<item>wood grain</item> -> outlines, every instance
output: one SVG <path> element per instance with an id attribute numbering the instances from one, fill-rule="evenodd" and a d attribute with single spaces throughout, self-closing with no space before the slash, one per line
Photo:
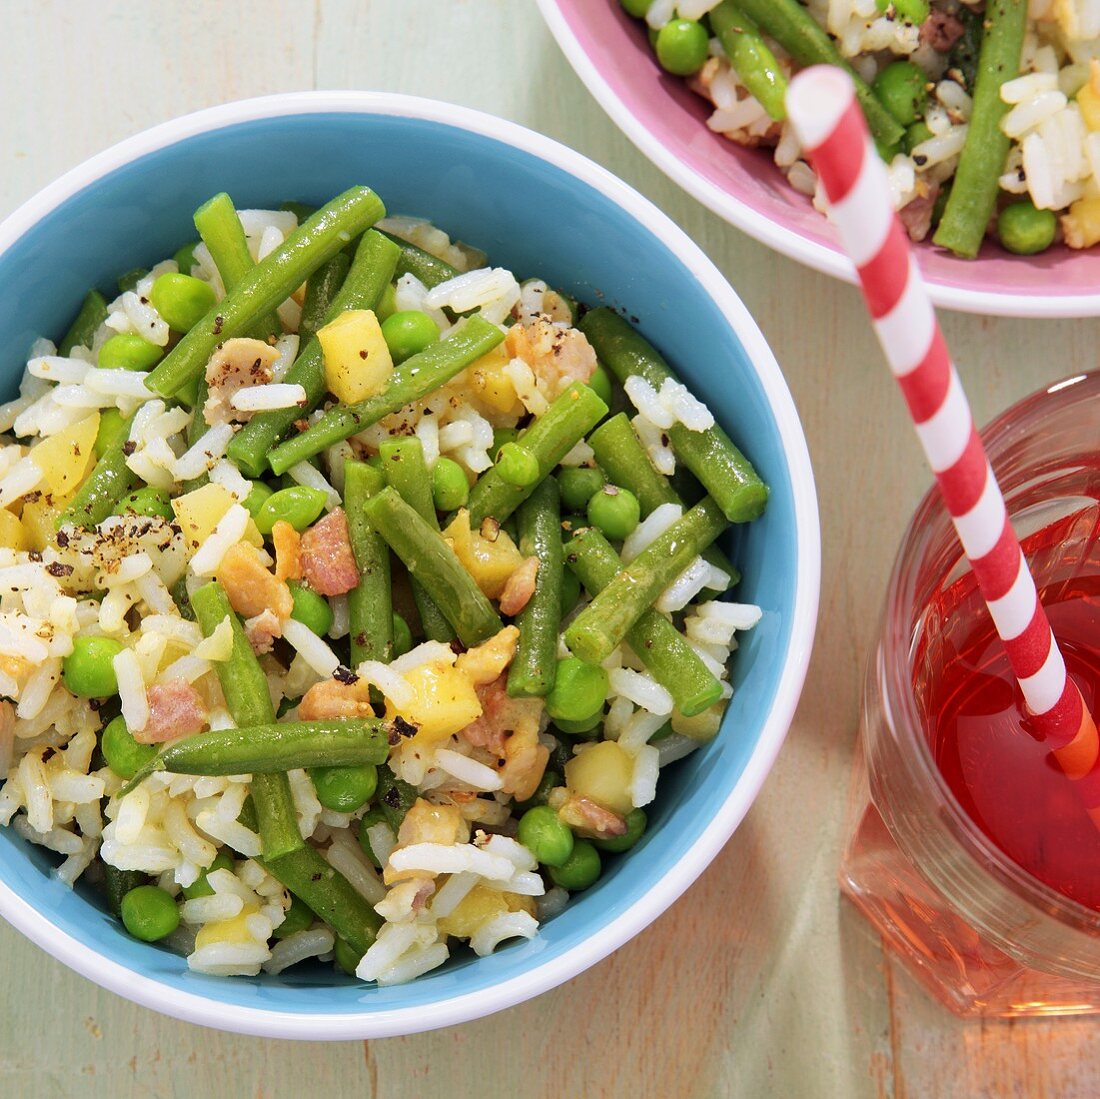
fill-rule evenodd
<path id="1" fill-rule="evenodd" d="M 1086 1097 L 1100 1093 L 1100 1024 L 1088 1019 L 981 1024 L 959 1022 L 926 998 L 838 897 L 836 882 L 863 667 L 873 641 L 883 585 L 902 527 L 929 479 L 854 292 L 773 254 L 714 218 L 653 169 L 604 116 L 567 67 L 528 0 L 262 0 L 73 4 L 59 0 L 7 1 L 0 47 L 0 213 L 5 214 L 60 172 L 132 132 L 181 113 L 237 97 L 308 88 L 383 88 L 448 99 L 498 113 L 556 137 L 600 161 L 658 203 L 713 257 L 754 312 L 788 377 L 809 438 L 822 506 L 824 575 L 817 646 L 802 704 L 780 760 L 744 824 L 699 883 L 648 931 L 580 979 L 500 1016 L 422 1036 L 364 1043 L 296 1044 L 220 1034 L 160 1017 L 94 987 L 62 967 L 6 926 L 0 926 L 0 1096 L 382 1096 L 386 1099 L 592 1096 L 970 1097 Z M 1019 322 L 948 315 L 944 325 L 980 420 L 1046 382 L 1097 365 L 1095 322 Z"/>

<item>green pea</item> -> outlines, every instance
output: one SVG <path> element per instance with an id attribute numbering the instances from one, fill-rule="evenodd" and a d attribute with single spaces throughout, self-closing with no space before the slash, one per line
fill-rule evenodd
<path id="1" fill-rule="evenodd" d="M 307 930 L 312 926 L 315 918 L 314 912 L 298 896 L 292 896 L 290 908 L 286 912 L 283 922 L 273 931 L 273 937 L 280 940 L 302 931 Z"/>
<path id="2" fill-rule="evenodd" d="M 123 897 L 121 904 L 121 918 L 128 932 L 137 939 L 148 942 L 154 942 L 165 938 L 177 929 L 180 921 L 179 909 L 174 898 L 163 889 L 152 885 L 144 885 L 131 890 Z"/>
<path id="3" fill-rule="evenodd" d="M 1031 255 L 1044 251 L 1052 245 L 1056 234 L 1058 221 L 1054 211 L 1036 208 L 1032 202 L 1025 200 L 1010 204 L 1000 212 L 997 222 L 998 236 L 1003 247 L 1014 254 Z"/>
<path id="4" fill-rule="evenodd" d="M 572 570 L 568 568 L 564 572 L 562 581 L 561 602 L 561 611 L 563 618 L 574 609 L 580 597 L 581 586 L 579 580 Z"/>
<path id="5" fill-rule="evenodd" d="M 259 507 L 254 517 L 258 528 L 262 534 L 269 535 L 276 521 L 287 521 L 295 530 L 303 531 L 321 515 L 327 500 L 327 494 L 321 490 L 302 485 L 294 485 L 272 493 Z"/>
<path id="6" fill-rule="evenodd" d="M 590 524 L 598 529 L 611 541 L 623 541 L 637 526 L 640 519 L 640 505 L 636 496 L 628 490 L 612 485 L 606 485 L 592 497 L 587 504 L 587 517 Z"/>
<path id="7" fill-rule="evenodd" d="M 74 695 L 84 698 L 105 698 L 117 694 L 118 687 L 112 661 L 122 650 L 123 646 L 115 639 L 99 636 L 79 636 L 74 640 L 73 651 L 63 659 L 62 668 L 64 683 Z"/>
<path id="8" fill-rule="evenodd" d="M 506 444 L 515 440 L 519 437 L 519 431 L 514 428 L 496 428 L 493 433 L 493 439 L 490 450 L 490 456 L 494 463 L 498 460 L 501 448 Z"/>
<path id="9" fill-rule="evenodd" d="M 192 268 L 196 262 L 194 254 L 195 250 L 198 247 L 199 241 L 193 241 L 183 246 L 175 253 L 173 257 L 177 264 L 180 272 L 186 275 L 190 275 Z"/>
<path id="10" fill-rule="evenodd" d="M 227 870 L 232 871 L 236 868 L 234 859 L 227 851 L 219 851 L 210 866 L 202 871 L 199 877 L 189 886 L 183 887 L 182 892 L 187 900 L 214 895 L 215 891 L 208 881 L 209 875 L 219 870 Z"/>
<path id="11" fill-rule="evenodd" d="M 216 303 L 216 294 L 209 284 L 188 274 L 166 273 L 157 278 L 150 293 L 150 299 L 155 309 L 172 330 L 183 333 L 189 331 Z"/>
<path id="12" fill-rule="evenodd" d="M 400 656 L 410 651 L 413 646 L 413 641 L 410 627 L 402 616 L 394 612 L 393 617 L 393 655 L 395 659 Z"/>
<path id="13" fill-rule="evenodd" d="M 138 743 L 131 734 L 124 718 L 120 714 L 110 722 L 103 730 L 100 737 L 100 747 L 107 766 L 122 779 L 129 780 L 147 763 L 157 754 L 156 745 Z"/>
<path id="14" fill-rule="evenodd" d="M 892 4 L 897 18 L 915 25 L 923 23 L 929 16 L 930 8 L 928 0 L 876 0 L 876 8 L 884 14 Z"/>
<path id="15" fill-rule="evenodd" d="M 168 491 L 146 485 L 123 497 L 114 513 L 122 515 L 128 514 L 151 517 L 157 516 L 170 520 L 175 517 Z"/>
<path id="16" fill-rule="evenodd" d="M 496 468 L 501 478 L 509 484 L 519 487 L 528 487 L 538 482 L 540 475 L 539 461 L 533 452 L 518 442 L 508 442 L 501 445 L 496 462 Z"/>
<path id="17" fill-rule="evenodd" d="M 654 0 L 621 0 L 621 5 L 628 14 L 635 18 L 644 18 Z"/>
<path id="18" fill-rule="evenodd" d="M 624 835 L 602 839 L 597 839 L 592 841 L 597 848 L 601 850 L 616 853 L 624 852 L 634 846 L 645 832 L 647 825 L 647 818 L 645 812 L 640 808 L 635 808 L 627 815 L 626 820 L 627 831 Z"/>
<path id="19" fill-rule="evenodd" d="M 536 806 L 545 805 L 551 791 L 556 787 L 564 785 L 562 775 L 548 768 L 544 773 L 535 791 L 527 801 L 518 804 L 514 807 L 519 813 L 524 813 Z"/>
<path id="20" fill-rule="evenodd" d="M 556 811 L 547 805 L 540 805 L 528 810 L 519 820 L 517 836 L 520 841 L 542 865 L 561 868 L 571 856 L 574 848 L 574 838 L 570 828 L 560 820 Z"/>
<path id="21" fill-rule="evenodd" d="M 573 892 L 584 890 L 592 885 L 599 878 L 602 868 L 598 849 L 590 842 L 584 839 L 575 841 L 572 853 L 563 865 L 556 867 L 550 867 L 548 873 L 555 885 Z"/>
<path id="22" fill-rule="evenodd" d="M 580 467 L 572 468 L 561 468 L 557 476 L 563 506 L 571 511 L 583 512 L 592 497 L 602 489 L 606 483 L 606 478 L 599 468 Z"/>
<path id="23" fill-rule="evenodd" d="M 424 350 L 439 339 L 439 330 L 432 318 L 419 310 L 403 310 L 392 314 L 381 323 L 381 330 L 394 362 L 398 364 Z"/>
<path id="24" fill-rule="evenodd" d="M 604 402 L 610 406 L 612 399 L 612 383 L 610 373 L 600 364 L 586 383 L 601 397 Z"/>
<path id="25" fill-rule="evenodd" d="M 94 446 L 96 457 L 102 457 L 105 452 L 121 441 L 126 432 L 126 420 L 117 408 L 108 408 L 101 412 L 99 425 Z"/>
<path id="26" fill-rule="evenodd" d="M 932 138 L 934 134 L 923 120 L 919 120 L 908 127 L 903 143 L 903 148 L 907 153 L 911 153 L 919 145 Z"/>
<path id="27" fill-rule="evenodd" d="M 397 312 L 396 305 L 396 289 L 395 285 L 391 283 L 385 289 L 375 311 L 376 316 L 380 323 L 384 323 L 386 320 Z"/>
<path id="28" fill-rule="evenodd" d="M 928 97 L 927 87 L 928 77 L 922 69 L 911 61 L 898 60 L 892 63 L 880 72 L 873 82 L 874 95 L 901 126 L 909 127 L 923 117 L 927 107 Z"/>
<path id="29" fill-rule="evenodd" d="M 128 271 L 118 278 L 117 283 L 118 289 L 120 294 L 135 290 L 138 282 L 148 273 L 147 269 L 139 267 Z"/>
<path id="30" fill-rule="evenodd" d="M 251 481 L 251 490 L 243 502 L 243 506 L 247 509 L 255 521 L 262 506 L 273 494 L 274 490 L 263 481 Z"/>
<path id="31" fill-rule="evenodd" d="M 600 666 L 590 664 L 571 656 L 557 662 L 554 686 L 546 698 L 546 708 L 549 715 L 556 721 L 560 719 L 570 722 L 584 722 L 600 712 L 606 700 L 609 688 L 608 673 Z"/>
<path id="32" fill-rule="evenodd" d="M 337 966 L 348 975 L 354 977 L 356 969 L 363 956 L 359 952 L 342 938 L 336 937 L 334 954 Z"/>
<path id="33" fill-rule="evenodd" d="M 588 718 L 573 720 L 559 718 L 554 721 L 555 727 L 561 732 L 570 736 L 593 739 L 585 735 L 595 731 L 605 716 L 602 707 Z"/>
<path id="34" fill-rule="evenodd" d="M 432 470 L 432 485 L 433 501 L 437 511 L 450 512 L 465 506 L 468 500 L 470 488 L 465 471 L 454 461 L 445 457 L 439 457 Z"/>
<path id="35" fill-rule="evenodd" d="M 314 784 L 318 800 L 324 808 L 343 813 L 355 812 L 370 800 L 377 788 L 377 769 L 372 763 L 352 766 L 339 766 L 311 769 L 310 774 Z"/>
<path id="36" fill-rule="evenodd" d="M 334 615 L 326 599 L 298 581 L 288 581 L 293 603 L 292 618 L 304 624 L 314 633 L 321 637 L 325 636 L 332 627 Z"/>
<path id="37" fill-rule="evenodd" d="M 98 367 L 105 369 L 124 369 L 138 371 L 149 371 L 163 356 L 163 349 L 147 341 L 135 333 L 119 333 L 109 338 L 100 349 L 98 357 Z"/>
<path id="38" fill-rule="evenodd" d="M 686 19 L 672 19 L 657 32 L 655 49 L 659 63 L 666 71 L 675 75 L 688 76 L 698 71 L 707 59 L 709 41 L 706 29 L 698 21 Z"/>

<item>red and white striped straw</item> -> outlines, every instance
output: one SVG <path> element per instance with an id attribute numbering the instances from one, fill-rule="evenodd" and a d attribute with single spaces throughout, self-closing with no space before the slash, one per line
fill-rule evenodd
<path id="1" fill-rule="evenodd" d="M 1047 740 L 1065 773 L 1077 782 L 1088 813 L 1100 826 L 1100 745 L 1095 724 L 1068 672 L 1038 595 L 993 472 L 903 228 L 892 206 L 884 165 L 872 143 L 850 76 L 836 67 L 816 66 L 799 73 L 792 82 L 787 97 L 788 113 L 806 153 L 821 180 L 841 242 L 856 268 L 876 333 L 909 408 L 918 435 L 1036 727 Z"/>

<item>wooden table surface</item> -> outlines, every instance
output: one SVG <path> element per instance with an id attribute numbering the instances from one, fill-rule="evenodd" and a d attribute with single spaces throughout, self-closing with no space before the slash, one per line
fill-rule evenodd
<path id="1" fill-rule="evenodd" d="M 962 1096 L 1083 1097 L 1100 1094 L 1100 1022 L 1088 1019 L 979 1024 L 958 1021 L 927 999 L 838 896 L 835 877 L 847 829 L 847 801 L 862 676 L 894 547 L 928 477 L 854 291 L 774 254 L 712 216 L 653 169 L 603 114 L 562 58 L 530 0 L 143 0 L 97 0 L 5 0 L 0 50 L 0 213 L 4 215 L 59 173 L 119 139 L 173 116 L 236 98 L 299 89 L 386 89 L 445 99 L 508 117 L 563 141 L 604 164 L 666 210 L 714 259 L 754 313 L 786 374 L 808 435 L 821 501 L 824 558 L 817 646 L 798 716 L 779 761 L 747 819 L 706 874 L 663 918 L 612 957 L 565 986 L 496 1017 L 423 1035 L 362 1043 L 304 1044 L 226 1035 L 164 1018 L 101 990 L 54 961 L 6 925 L 0 925 L 0 1097 L 248 1096 L 517 1097 L 629 1096 L 936 1097 Z M 1095 322 L 1029 322 L 946 315 L 945 328 L 981 422 L 1045 382 L 1097 364 Z"/>

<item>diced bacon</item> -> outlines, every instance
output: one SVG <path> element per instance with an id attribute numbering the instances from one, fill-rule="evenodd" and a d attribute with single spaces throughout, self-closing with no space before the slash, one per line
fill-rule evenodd
<path id="1" fill-rule="evenodd" d="M 511 574 L 505 584 L 500 600 L 500 609 L 503 614 L 510 616 L 518 615 L 527 604 L 535 591 L 536 579 L 540 560 L 535 555 L 525 559 L 521 565 Z"/>
<path id="2" fill-rule="evenodd" d="M 151 685 L 147 691 L 149 718 L 143 729 L 133 732 L 134 739 L 140 743 L 149 744 L 162 743 L 200 732 L 206 724 L 208 715 L 203 699 L 191 684 L 181 679 L 171 679 L 165 683 Z"/>
<path id="3" fill-rule="evenodd" d="M 918 195 L 899 211 L 899 216 L 911 240 L 918 242 L 925 239 L 931 228 L 934 210 L 939 190 L 939 183 L 927 189 L 927 194 Z"/>
<path id="4" fill-rule="evenodd" d="M 300 580 L 302 575 L 300 551 L 301 537 L 291 524 L 283 520 L 277 520 L 272 529 L 272 537 L 275 553 L 275 575 L 278 580 Z"/>
<path id="5" fill-rule="evenodd" d="M 519 631 L 515 625 L 508 625 L 487 641 L 459 655 L 455 665 L 456 669 L 476 687 L 488 684 L 499 678 L 513 659 L 518 641 Z"/>
<path id="6" fill-rule="evenodd" d="M 350 684 L 334 679 L 328 679 L 315 684 L 304 695 L 298 707 L 299 720 L 323 720 L 337 718 L 366 718 L 374 716 L 370 701 L 369 686 L 365 680 L 357 679 Z"/>
<path id="7" fill-rule="evenodd" d="M 336 508 L 306 531 L 301 537 L 300 554 L 302 574 L 315 591 L 326 596 L 335 596 L 347 593 L 358 585 L 359 575 L 349 538 L 347 520 L 343 509 Z"/>
<path id="8" fill-rule="evenodd" d="M 274 645 L 274 641 L 282 636 L 282 626 L 279 618 L 271 609 L 265 609 L 260 614 L 248 619 L 244 624 L 245 634 L 255 654 L 260 655 L 271 652 Z"/>
<path id="9" fill-rule="evenodd" d="M 513 699 L 506 692 L 506 676 L 502 675 L 488 684 L 477 685 L 475 689 L 482 706 L 482 714 L 472 723 L 461 730 L 460 734 L 471 746 L 485 749 L 499 757 L 503 757 L 507 739 L 518 727 L 533 720 L 537 729 L 538 713 L 541 703 L 536 699 Z"/>
<path id="10" fill-rule="evenodd" d="M 14 747 L 14 731 L 16 719 L 15 708 L 11 702 L 4 700 L 0 702 L 0 777 L 6 777 L 13 761 Z"/>
<path id="11" fill-rule="evenodd" d="M 508 331 L 505 341 L 506 348 L 512 357 L 523 359 L 537 377 L 547 385 L 552 395 L 556 396 L 574 381 L 587 382 L 598 366 L 596 355 L 584 334 L 577 329 L 560 327 L 542 316 L 529 325 L 514 324 Z"/>
<path id="12" fill-rule="evenodd" d="M 270 609 L 280 620 L 289 617 L 293 608 L 291 593 L 285 581 L 277 579 L 264 565 L 258 551 L 250 543 L 240 542 L 229 548 L 218 567 L 217 576 L 234 610 L 244 618 L 253 618 Z"/>
<path id="13" fill-rule="evenodd" d="M 946 52 L 952 49 L 965 32 L 965 26 L 957 16 L 948 12 L 933 9 L 921 25 L 919 33 L 919 41 L 939 52 Z"/>
<path id="14" fill-rule="evenodd" d="M 624 835 L 627 830 L 626 822 L 622 817 L 587 797 L 573 794 L 565 802 L 559 811 L 560 819 L 571 827 L 592 837 L 602 839 Z"/>
<path id="15" fill-rule="evenodd" d="M 280 358 L 278 349 L 262 341 L 249 338 L 231 338 L 218 347 L 208 364 L 206 371 L 208 394 L 203 410 L 204 420 L 210 425 L 250 419 L 253 414 L 232 409 L 231 399 L 240 389 L 270 383 L 273 377 L 272 366 Z"/>

